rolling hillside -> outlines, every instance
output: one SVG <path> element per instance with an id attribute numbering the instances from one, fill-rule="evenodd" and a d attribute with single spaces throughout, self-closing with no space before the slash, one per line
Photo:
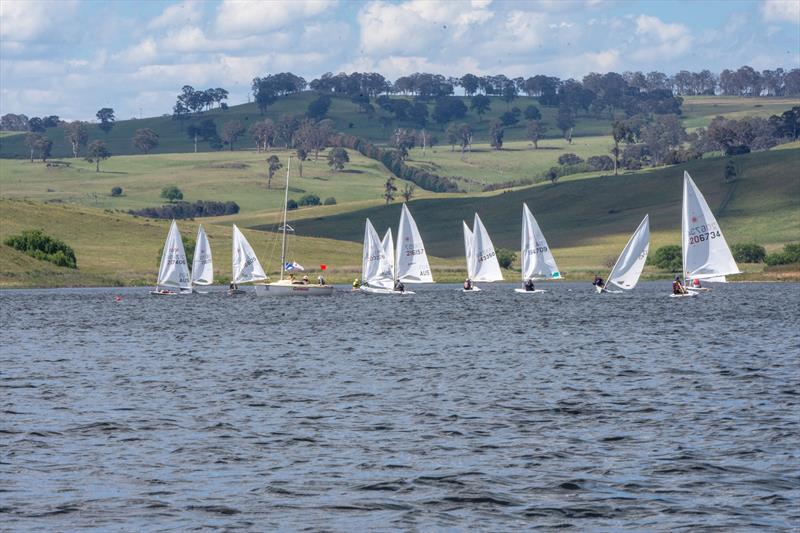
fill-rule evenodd
<path id="1" fill-rule="evenodd" d="M 496 245 L 513 249 L 519 248 L 521 207 L 526 201 L 544 230 L 552 249 L 585 248 L 582 263 L 571 263 L 576 267 L 595 267 L 602 263 L 602 259 L 617 252 L 645 214 L 650 213 L 654 247 L 679 243 L 683 167 L 677 166 L 615 176 L 581 177 L 506 192 L 473 196 L 413 200 L 409 206 L 417 221 L 429 252 L 442 257 L 462 256 L 461 220 L 471 220 L 474 210 L 480 214 Z M 797 170 L 800 159 L 800 144 L 785 149 L 751 154 L 735 158 L 742 171 L 741 177 L 732 183 L 723 182 L 723 169 L 726 159 L 699 160 L 685 166 L 701 188 L 719 219 L 729 243 L 756 242 L 772 248 L 800 238 L 800 177 Z M 299 234 L 356 242 L 362 240 L 364 219 L 368 217 L 380 232 L 397 224 L 400 205 L 394 204 L 326 217 L 295 220 L 294 225 Z M 598 246 L 605 251 L 590 250 Z"/>
<path id="2" fill-rule="evenodd" d="M 214 120 L 219 131 L 225 122 L 239 120 L 247 127 L 265 117 L 276 119 L 284 113 L 305 114 L 308 104 L 316 97 L 315 93 L 308 91 L 279 98 L 267 111 L 265 115 L 260 114 L 256 104 L 252 103 L 231 106 L 225 111 L 217 109 L 204 112 L 185 121 L 175 121 L 169 116 L 124 120 L 121 116 L 107 136 L 95 125 L 90 125 L 88 138 L 106 140 L 112 153 L 116 155 L 138 154 L 130 140 L 137 128 L 150 128 L 160 135 L 160 146 L 153 151 L 158 154 L 192 152 L 193 144 L 185 133 L 187 125 L 209 118 Z M 784 111 L 799 103 L 797 99 L 783 98 L 686 97 L 683 108 L 686 127 L 705 126 L 715 115 L 742 114 L 767 116 Z M 396 127 L 415 127 L 410 121 L 394 122 L 387 128 L 382 127 L 378 118 L 384 113 L 378 112 L 371 118 L 360 112 L 346 97 L 333 97 L 328 117 L 332 119 L 336 130 L 382 143 L 386 143 L 391 130 Z M 556 108 L 540 106 L 536 99 L 522 96 L 508 105 L 497 97 L 492 97 L 491 109 L 481 118 L 471 111 L 464 120 L 472 125 L 477 142 L 486 141 L 489 123 L 514 105 L 523 110 L 529 105 L 537 105 L 549 127 L 546 138 L 556 139 L 561 136 L 555 127 Z M 610 117 L 602 119 L 580 115 L 574 133 L 575 137 L 610 135 Z M 24 135 L 0 136 L 0 158 L 25 158 L 29 155 Z M 71 149 L 60 129 L 52 127 L 44 134 L 53 141 L 53 157 L 72 157 Z M 524 140 L 524 123 L 506 129 L 506 141 Z M 445 142 L 443 133 L 437 124 L 430 122 L 427 129 L 440 137 L 440 144 Z M 239 141 L 237 149 L 253 146 L 248 137 Z M 205 142 L 198 145 L 199 151 L 213 151 Z M 465 97 L 465 103 L 469 106 L 469 99 Z M 433 104 L 429 104 L 429 111 L 433 110 Z"/>

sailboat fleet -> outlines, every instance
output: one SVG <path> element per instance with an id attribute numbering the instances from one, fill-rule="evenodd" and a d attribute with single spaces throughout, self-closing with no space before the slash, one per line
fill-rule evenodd
<path id="1" fill-rule="evenodd" d="M 395 242 L 390 228 L 381 239 L 369 218 L 365 223 L 361 284 L 354 286 L 354 291 L 377 295 L 414 295 L 413 291 L 405 290 L 405 283 L 422 284 L 434 282 L 423 240 L 408 206 L 403 203 Z M 682 215 L 682 260 L 685 288 L 678 277 L 671 297 L 690 297 L 711 289 L 699 287 L 699 280 L 710 282 L 726 282 L 726 276 L 740 273 L 725 239 L 711 210 L 688 172 L 684 172 Z M 232 271 L 231 295 L 246 292 L 238 285 L 252 283 L 258 295 L 331 295 L 334 289 L 320 278 L 320 284 L 298 283 L 292 277 L 285 279 L 286 271 L 298 263 L 287 263 L 287 236 L 288 168 L 287 164 L 287 178 L 284 202 L 280 281 L 260 284 L 268 278 L 253 249 L 237 226 L 233 224 Z M 190 273 L 180 233 L 173 219 L 165 242 L 154 295 L 174 295 L 198 292 L 194 287 L 213 284 L 213 265 L 210 245 L 202 224 L 199 229 Z M 521 244 L 520 248 L 522 288 L 514 288 L 515 292 L 523 294 L 539 294 L 547 291 L 535 288 L 534 281 L 563 279 L 543 232 L 527 205 L 523 203 Z M 462 292 L 467 293 L 482 292 L 475 283 L 490 283 L 504 280 L 493 243 L 479 215 L 475 212 L 472 228 L 462 222 L 467 275 Z M 646 262 L 650 243 L 649 215 L 645 215 L 618 257 L 605 282 L 594 283 L 598 294 L 618 294 L 636 287 Z"/>

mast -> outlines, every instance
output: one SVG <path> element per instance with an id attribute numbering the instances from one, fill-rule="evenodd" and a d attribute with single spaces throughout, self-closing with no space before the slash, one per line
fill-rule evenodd
<path id="1" fill-rule="evenodd" d="M 291 156 L 289 156 L 287 163 L 287 172 L 286 177 L 285 192 L 283 216 L 282 246 L 281 259 L 281 267 L 280 280 L 283 280 L 285 268 L 286 248 L 287 226 L 288 190 L 289 192 L 289 176 L 291 160 Z"/>

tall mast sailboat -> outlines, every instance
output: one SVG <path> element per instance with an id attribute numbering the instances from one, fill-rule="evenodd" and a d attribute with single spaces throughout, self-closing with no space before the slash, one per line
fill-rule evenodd
<path id="1" fill-rule="evenodd" d="M 282 225 L 281 261 L 280 268 L 280 279 L 276 282 L 256 285 L 256 294 L 264 296 L 303 295 L 310 296 L 328 296 L 332 295 L 334 287 L 328 284 L 311 282 L 307 283 L 285 278 L 287 267 L 298 270 L 303 269 L 295 262 L 287 263 L 287 233 L 290 229 L 287 221 L 288 199 L 291 158 L 289 156 L 287 166 Z"/>

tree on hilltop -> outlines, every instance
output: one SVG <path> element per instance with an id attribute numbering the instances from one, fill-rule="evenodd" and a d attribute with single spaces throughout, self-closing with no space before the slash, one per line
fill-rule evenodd
<path id="1" fill-rule="evenodd" d="M 96 114 L 97 119 L 100 121 L 99 128 L 107 135 L 111 130 L 114 126 L 115 121 L 114 110 L 111 108 L 101 108 Z"/>

